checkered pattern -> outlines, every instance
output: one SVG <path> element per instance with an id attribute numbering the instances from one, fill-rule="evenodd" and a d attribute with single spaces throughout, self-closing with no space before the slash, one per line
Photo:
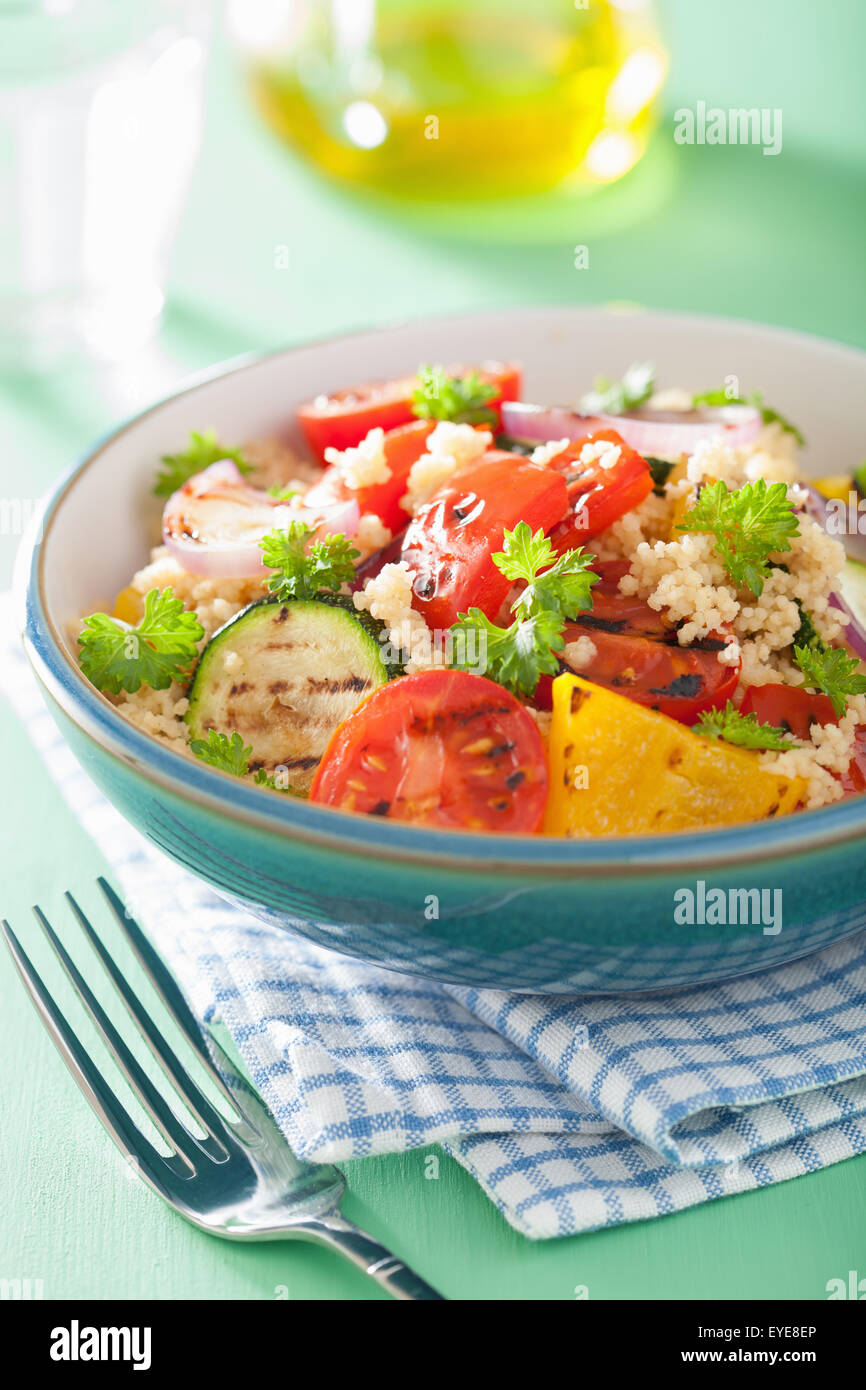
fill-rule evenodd
<path id="1" fill-rule="evenodd" d="M 221 1019 L 295 1152 L 309 1159 L 340 1160 L 441 1142 L 470 1171 L 515 1227 L 531 1238 L 551 1237 L 660 1215 L 732 1193 L 779 1182 L 866 1150 L 866 933 L 802 961 L 728 983 L 654 999 L 517 996 L 494 990 L 449 987 L 369 966 L 294 939 L 224 903 L 197 879 L 163 857 L 119 816 L 82 772 L 35 694 L 33 682 L 7 626 L 0 625 L 0 681 L 78 819 L 105 850 L 127 902 L 174 968 L 198 1016 L 207 1024 Z"/>

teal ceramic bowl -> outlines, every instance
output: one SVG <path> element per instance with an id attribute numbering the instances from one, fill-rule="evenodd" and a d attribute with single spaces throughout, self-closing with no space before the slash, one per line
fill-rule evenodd
<path id="1" fill-rule="evenodd" d="M 41 528 L 25 544 L 19 570 L 25 645 L 49 706 L 81 764 L 116 807 L 156 846 L 258 918 L 317 943 L 379 965 L 462 985 L 551 993 L 602 993 L 666 989 L 722 979 L 786 962 L 866 927 L 866 796 L 772 822 L 689 835 L 578 841 L 441 832 L 343 813 L 274 795 L 178 755 L 128 724 L 78 672 L 69 630 L 77 615 L 104 606 L 143 562 L 158 531 L 159 508 L 151 492 L 156 462 L 195 429 L 214 427 L 227 440 L 291 431 L 294 403 L 359 379 L 400 375 L 422 360 L 474 360 L 494 356 L 524 361 L 527 399 L 572 401 L 599 370 L 618 375 L 633 360 L 653 359 L 662 382 L 702 389 L 736 373 L 746 390 L 760 386 L 778 408 L 795 416 L 812 442 L 830 453 L 834 472 L 860 461 L 863 440 L 858 404 L 866 395 L 866 356 L 827 342 L 732 322 L 650 313 L 625 317 L 600 310 L 535 309 L 399 326 L 230 364 L 145 411 L 100 442 L 50 495 Z"/>

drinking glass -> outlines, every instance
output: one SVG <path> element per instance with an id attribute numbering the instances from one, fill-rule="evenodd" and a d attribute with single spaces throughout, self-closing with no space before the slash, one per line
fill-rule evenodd
<path id="1" fill-rule="evenodd" d="M 0 0 L 0 360 L 4 365 L 49 366 L 77 350 L 114 360 L 137 348 L 157 326 L 163 305 L 166 261 L 200 143 L 204 109 L 204 83 L 210 16 L 209 0 Z"/>

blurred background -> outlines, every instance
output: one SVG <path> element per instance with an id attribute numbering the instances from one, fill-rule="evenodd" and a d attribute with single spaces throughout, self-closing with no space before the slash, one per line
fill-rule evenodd
<path id="1" fill-rule="evenodd" d="M 407 0 L 189 0 L 0 0 L 0 587 L 7 583 L 19 534 L 41 491 L 100 433 L 192 372 L 230 356 L 397 318 L 535 302 L 641 305 L 718 313 L 792 326 L 866 347 L 866 92 L 861 73 L 866 21 L 862 0 L 727 0 L 720 6 L 681 0 Z M 764 154 L 761 144 L 677 143 L 683 112 L 758 108 L 782 135 L 779 153 Z M 599 363 L 617 375 L 627 363 Z"/>

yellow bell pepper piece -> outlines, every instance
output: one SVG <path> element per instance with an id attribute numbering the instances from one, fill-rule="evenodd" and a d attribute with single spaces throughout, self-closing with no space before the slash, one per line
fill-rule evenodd
<path id="1" fill-rule="evenodd" d="M 144 614 L 144 598 L 138 591 L 131 587 L 127 587 L 118 594 L 114 608 L 113 617 L 134 625 L 138 623 Z"/>
<path id="2" fill-rule="evenodd" d="M 854 488 L 853 478 L 849 473 L 839 475 L 832 475 L 822 478 L 813 480 L 813 485 L 827 500 L 840 500 L 844 502 L 848 501 L 849 495 Z"/>
<path id="3" fill-rule="evenodd" d="M 553 711 L 549 749 L 550 786 L 544 828 L 546 834 L 579 838 L 606 835 L 636 835 L 719 826 L 771 818 L 793 811 L 806 794 L 804 779 L 784 777 L 760 768 L 756 753 L 698 735 L 679 722 L 570 673 L 553 681 Z"/>
<path id="4" fill-rule="evenodd" d="M 673 541 L 682 540 L 685 534 L 678 527 L 687 511 L 694 505 L 694 494 L 690 493 L 681 497 L 676 501 L 672 515 L 669 539 Z"/>

